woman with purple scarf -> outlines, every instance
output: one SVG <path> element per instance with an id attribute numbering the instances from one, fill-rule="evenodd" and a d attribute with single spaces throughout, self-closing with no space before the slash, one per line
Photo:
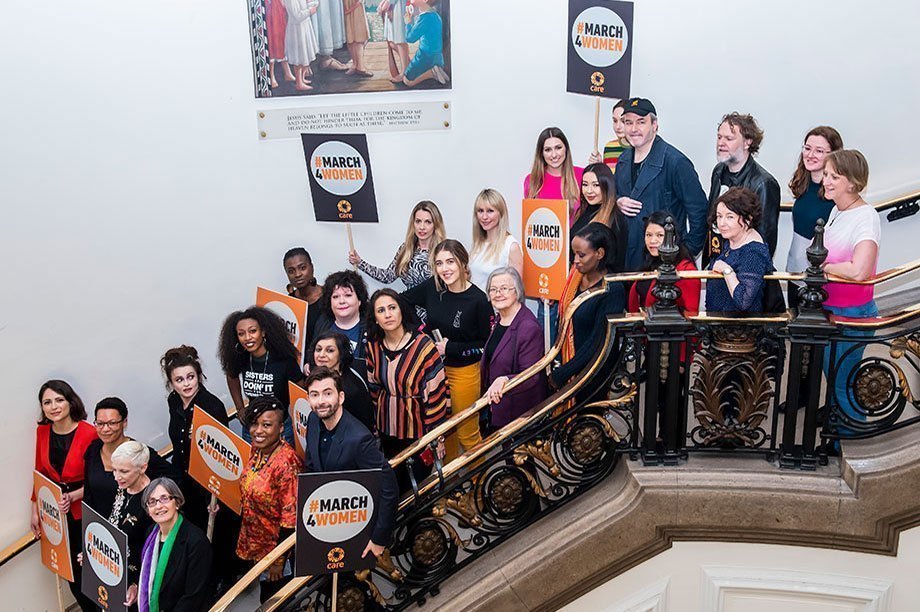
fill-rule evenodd
<path id="1" fill-rule="evenodd" d="M 212 554 L 211 547 L 204 533 L 190 522 L 184 520 L 179 510 L 184 503 L 184 496 L 176 483 L 168 478 L 159 478 L 152 481 L 144 491 L 142 501 L 155 525 L 147 538 L 142 553 L 138 603 L 140 612 L 195 612 L 206 609 L 211 595 L 211 580 Z"/>

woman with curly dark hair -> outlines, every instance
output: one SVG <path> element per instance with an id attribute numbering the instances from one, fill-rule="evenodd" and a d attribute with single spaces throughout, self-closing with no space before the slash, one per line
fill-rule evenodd
<path id="1" fill-rule="evenodd" d="M 251 401 L 254 397 L 275 396 L 284 407 L 289 405 L 288 382 L 302 383 L 304 376 L 300 368 L 298 351 L 290 341 L 283 320 L 271 311 L 260 307 L 251 307 L 244 311 L 236 311 L 227 317 L 220 332 L 219 355 L 230 393 L 238 412 L 243 410 L 243 394 Z M 285 411 L 284 434 L 286 440 L 293 444 L 293 427 Z M 242 436 L 249 442 L 249 433 L 245 427 Z"/>
<path id="2" fill-rule="evenodd" d="M 321 301 L 321 316 L 316 326 L 315 336 L 327 331 L 337 332 L 348 338 L 354 362 L 352 367 L 362 379 L 366 379 L 366 352 L 367 338 L 364 317 L 368 300 L 367 286 L 359 274 L 353 271 L 339 271 L 331 274 L 325 279 Z"/>

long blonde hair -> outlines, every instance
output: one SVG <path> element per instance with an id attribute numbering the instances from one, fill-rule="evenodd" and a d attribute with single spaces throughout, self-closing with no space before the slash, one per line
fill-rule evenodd
<path id="1" fill-rule="evenodd" d="M 570 202 L 570 209 L 579 196 L 580 188 L 576 180 L 570 145 L 562 130 L 556 127 L 550 127 L 543 130 L 538 137 L 534 160 L 530 176 L 528 191 L 528 198 L 536 198 L 544 182 L 546 164 L 543 154 L 543 148 L 546 141 L 550 138 L 557 138 L 562 141 L 566 149 L 566 154 L 562 169 L 561 185 L 562 197 Z"/>
<path id="2" fill-rule="evenodd" d="M 410 213 L 405 240 L 397 256 L 396 273 L 400 276 L 407 271 L 411 260 L 418 247 L 418 240 L 414 228 L 414 221 L 417 212 L 424 211 L 431 215 L 434 227 L 434 231 L 430 243 L 432 247 L 446 238 L 446 231 L 442 216 L 436 204 L 432 201 L 424 200 L 417 203 Z"/>
<path id="3" fill-rule="evenodd" d="M 491 188 L 486 188 L 479 193 L 474 203 L 473 217 L 472 246 L 470 257 L 475 258 L 477 254 L 484 253 L 486 262 L 496 262 L 500 256 L 506 240 L 510 234 L 507 204 L 501 193 Z M 497 231 L 499 239 L 490 243 L 486 231 L 482 229 L 477 216 L 477 209 L 482 204 L 487 205 L 495 209 L 500 215 Z"/>

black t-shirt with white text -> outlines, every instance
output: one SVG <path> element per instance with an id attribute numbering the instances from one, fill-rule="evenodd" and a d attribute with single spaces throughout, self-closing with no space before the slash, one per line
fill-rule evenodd
<path id="1" fill-rule="evenodd" d="M 257 397 L 274 395 L 286 409 L 289 405 L 289 398 L 288 381 L 298 383 L 305 377 L 295 361 L 281 357 L 277 358 L 269 351 L 260 358 L 250 357 L 249 362 L 244 368 L 241 374 L 242 380 L 242 391 L 250 400 Z"/>

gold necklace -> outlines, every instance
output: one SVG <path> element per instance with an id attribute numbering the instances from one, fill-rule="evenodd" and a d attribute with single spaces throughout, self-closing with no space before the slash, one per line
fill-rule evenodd
<path id="1" fill-rule="evenodd" d="M 407 335 L 411 335 L 410 332 L 404 332 L 404 333 L 396 344 L 395 348 L 391 348 L 388 344 L 386 338 L 383 339 L 383 344 L 386 349 L 394 352 L 398 351 L 405 341 Z"/>

